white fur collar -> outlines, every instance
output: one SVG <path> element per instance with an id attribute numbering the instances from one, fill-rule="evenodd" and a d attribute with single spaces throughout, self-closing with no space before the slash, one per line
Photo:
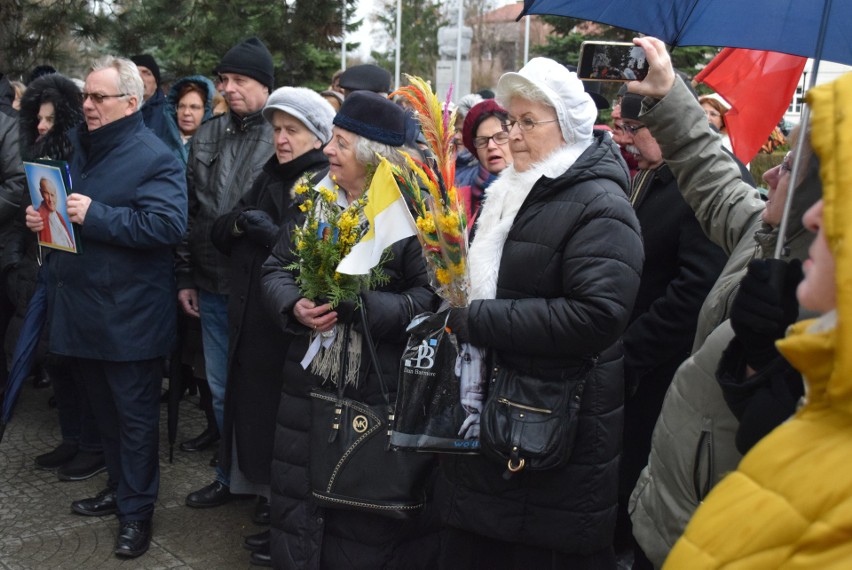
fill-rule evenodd
<path id="1" fill-rule="evenodd" d="M 476 223 L 476 234 L 469 253 L 469 261 L 471 285 L 471 299 L 492 299 L 496 297 L 497 281 L 503 248 L 516 216 L 534 185 L 541 177 L 556 178 L 567 171 L 588 146 L 588 144 L 562 147 L 540 162 L 523 172 L 518 172 L 510 164 L 487 189 L 482 209 Z"/>

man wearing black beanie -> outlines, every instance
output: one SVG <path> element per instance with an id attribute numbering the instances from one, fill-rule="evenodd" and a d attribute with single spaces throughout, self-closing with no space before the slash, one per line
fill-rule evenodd
<path id="1" fill-rule="evenodd" d="M 166 99 L 160 87 L 160 69 L 153 56 L 146 54 L 140 54 L 129 57 L 137 67 L 144 83 L 143 105 L 141 110 L 144 123 L 149 128 L 162 140 L 166 140 L 168 129 L 164 112 Z"/>
<path id="2" fill-rule="evenodd" d="M 272 127 L 260 114 L 274 84 L 274 67 L 271 53 L 258 38 L 250 38 L 230 49 L 215 69 L 230 111 L 204 122 L 193 136 L 187 166 L 187 179 L 190 204 L 190 230 L 177 252 L 176 270 L 179 302 L 186 313 L 201 320 L 206 376 L 211 389 L 216 426 L 209 427 L 199 436 L 181 444 L 183 451 L 201 451 L 217 441 L 223 428 L 225 391 L 227 377 L 229 260 L 215 248 L 210 238 L 213 223 L 221 214 L 232 210 L 240 197 L 251 187 L 255 176 L 274 152 Z M 215 507 L 230 500 L 230 475 L 217 467 L 215 482 L 187 495 L 187 506 L 198 508 Z"/>

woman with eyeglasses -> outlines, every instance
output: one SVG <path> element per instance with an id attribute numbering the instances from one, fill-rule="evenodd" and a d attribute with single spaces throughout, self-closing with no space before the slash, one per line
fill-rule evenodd
<path id="1" fill-rule="evenodd" d="M 497 86 L 497 101 L 508 111 L 504 125 L 513 162 L 490 187 L 476 223 L 477 234 L 469 253 L 472 300 L 468 309 L 452 309 L 449 325 L 463 341 L 484 349 L 491 355 L 490 374 L 535 378 L 537 382 L 581 386 L 572 454 L 562 466 L 540 471 L 525 469 L 512 475 L 506 465 L 483 455 L 449 456 L 442 460 L 438 488 L 443 520 L 448 527 L 442 540 L 441 568 L 459 568 L 616 568 L 611 535 L 615 524 L 622 422 L 623 378 L 618 340 L 627 324 L 638 288 L 643 256 L 639 225 L 627 197 L 629 175 L 609 134 L 593 130 L 598 110 L 576 75 L 551 59 L 535 58 L 518 72 L 503 74 Z M 487 399 L 485 409 L 497 402 Z"/>
<path id="2" fill-rule="evenodd" d="M 486 190 L 502 171 L 512 163 L 512 155 L 508 145 L 509 135 L 503 129 L 503 125 L 507 120 L 508 116 L 505 109 L 492 99 L 481 102 L 472 107 L 464 119 L 462 134 L 464 147 L 477 158 L 480 165 L 479 173 L 471 185 L 459 188 L 459 193 L 466 206 L 470 228 L 478 214 Z"/>
<path id="3" fill-rule="evenodd" d="M 177 80 L 170 89 L 162 109 L 165 116 L 165 134 L 164 141 L 185 168 L 192 138 L 199 126 L 213 115 L 214 97 L 217 93 L 212 81 L 201 75 L 192 75 Z M 201 370 L 203 361 L 201 331 L 198 319 L 187 316 L 183 311 L 178 310 L 178 342 L 170 364 L 170 384 L 178 369 L 177 359 L 182 367 L 182 386 L 193 395 L 197 389 L 200 394 L 200 405 L 206 415 L 206 428 L 202 433 L 180 444 L 181 451 L 193 452 L 204 451 L 220 438 L 212 403 L 212 394 L 206 381 L 201 377 L 196 377 L 194 370 Z M 162 397 L 168 401 L 168 391 Z"/>
<path id="4" fill-rule="evenodd" d="M 213 98 L 216 93 L 215 87 L 211 81 L 205 77 L 197 75 L 182 78 L 175 82 L 168 94 L 164 111 L 166 116 L 167 134 L 165 141 L 182 164 L 186 165 L 191 139 L 202 122 L 210 118 L 213 114 Z"/>

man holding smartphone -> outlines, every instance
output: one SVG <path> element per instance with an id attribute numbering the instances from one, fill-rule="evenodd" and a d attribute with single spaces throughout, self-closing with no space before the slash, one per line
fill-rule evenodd
<path id="1" fill-rule="evenodd" d="M 627 502 L 650 452 L 652 433 L 667 390 L 678 367 L 691 353 L 700 307 L 727 260 L 726 254 L 706 237 L 693 212 L 681 195 L 677 181 L 665 161 L 656 139 L 639 119 L 642 97 L 628 92 L 623 97 L 620 108 L 623 136 L 630 141 L 624 149 L 635 158 L 639 169 L 633 179 L 630 198 L 641 225 L 645 256 L 640 285 L 629 326 L 623 336 L 626 396 L 625 403 L 624 445 L 620 473 L 619 514 L 616 541 L 617 553 L 629 549 L 632 542 Z"/>

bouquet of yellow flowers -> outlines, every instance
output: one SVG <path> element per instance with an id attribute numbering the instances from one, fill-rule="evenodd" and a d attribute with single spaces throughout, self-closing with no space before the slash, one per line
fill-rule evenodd
<path id="1" fill-rule="evenodd" d="M 455 112 L 449 113 L 448 104 L 442 105 L 427 83 L 420 78 L 406 75 L 411 84 L 396 91 L 391 95 L 400 95 L 409 101 L 417 113 L 417 117 L 429 147 L 427 162 L 420 162 L 404 152 L 407 167 L 392 166 L 393 175 L 415 223 L 417 236 L 422 246 L 431 280 L 436 292 L 453 307 L 467 307 L 470 286 L 467 262 L 468 234 L 465 208 L 460 203 L 454 183 L 455 173 L 455 149 L 452 141 Z"/>
<path id="2" fill-rule="evenodd" d="M 329 302 L 335 308 L 341 301 L 358 300 L 359 292 L 387 283 L 388 277 L 382 270 L 382 262 L 365 275 L 351 275 L 338 273 L 335 268 L 367 231 L 367 224 L 363 214 L 367 199 L 363 196 L 345 208 L 337 203 L 338 193 L 336 186 L 333 190 L 323 186 L 312 187 L 304 177 L 295 187 L 295 193 L 303 199 L 298 208 L 307 215 L 304 224 L 293 231 L 294 252 L 298 259 L 284 269 L 294 271 L 296 281 L 304 297 L 317 301 Z"/>

